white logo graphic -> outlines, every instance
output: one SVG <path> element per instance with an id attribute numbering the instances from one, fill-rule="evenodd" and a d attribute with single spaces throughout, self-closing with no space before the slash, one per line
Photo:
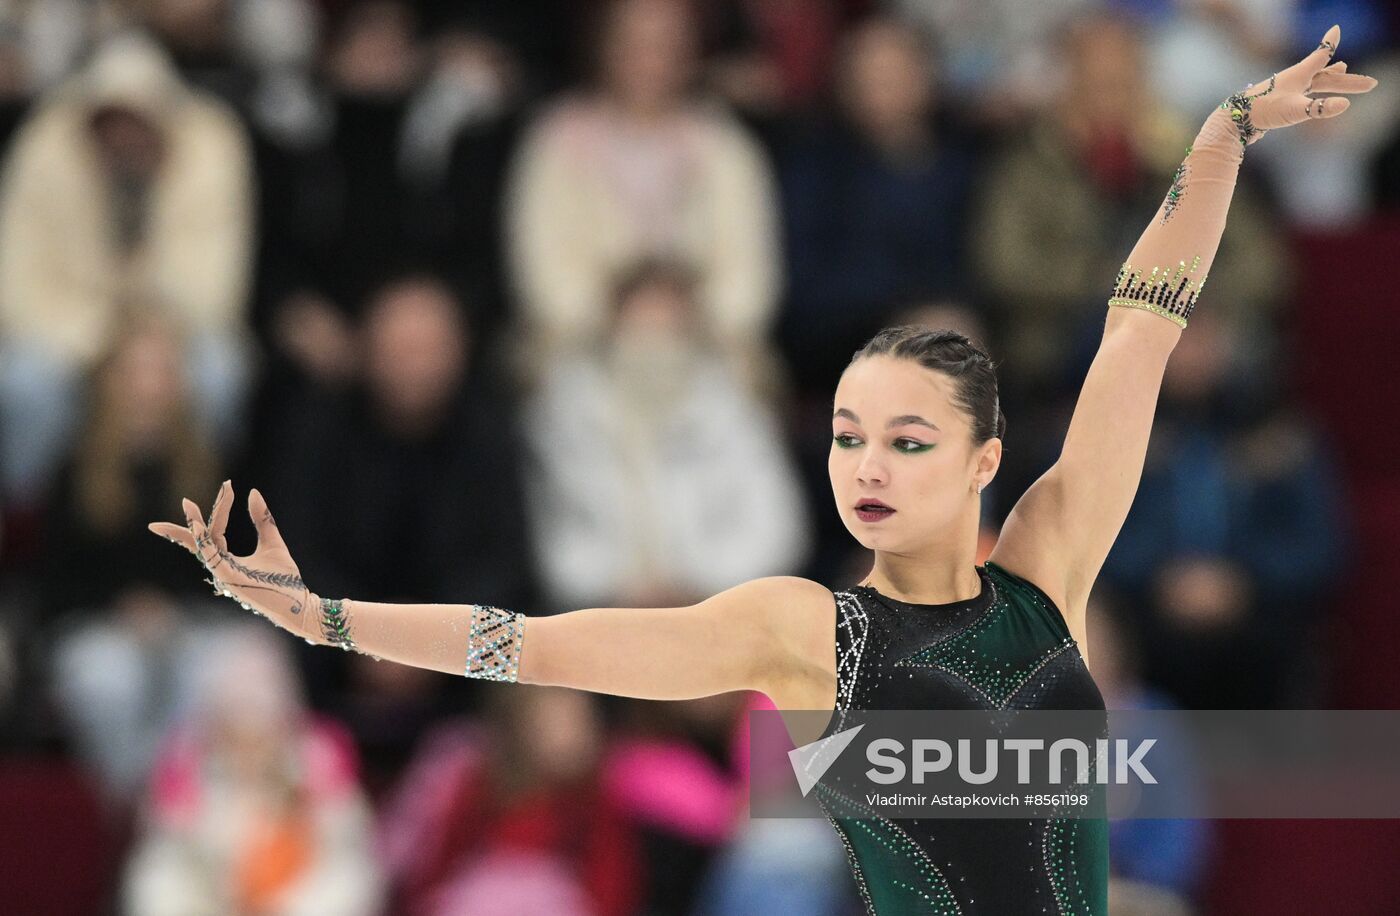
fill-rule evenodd
<path id="1" fill-rule="evenodd" d="M 794 749 L 788 752 L 803 798 L 807 796 L 813 786 L 819 781 L 826 771 L 865 726 L 862 724 L 819 740 Z"/>

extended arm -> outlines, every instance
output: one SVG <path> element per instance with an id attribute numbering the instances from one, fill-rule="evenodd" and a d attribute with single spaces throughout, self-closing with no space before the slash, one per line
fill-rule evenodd
<path id="1" fill-rule="evenodd" d="M 689 699 L 744 689 L 760 690 L 776 700 L 794 684 L 812 680 L 824 651 L 835 655 L 831 642 L 832 622 L 818 615 L 832 603 L 823 585 L 793 577 L 768 577 L 747 582 L 693 605 L 674 608 L 593 608 L 537 618 L 483 604 L 394 604 L 321 597 L 307 588 L 263 499 L 255 489 L 249 495 L 249 509 L 259 536 L 258 550 L 248 557 L 232 556 L 223 537 L 233 497 L 231 483 L 224 482 L 207 524 L 193 501 L 183 501 L 189 527 L 155 522 L 150 529 L 194 552 L 208 569 L 215 592 L 236 600 L 311 643 L 332 646 L 427 669 L 491 680 L 554 685 L 646 699 Z"/>
<path id="2" fill-rule="evenodd" d="M 321 642 L 419 667 L 484 679 L 568 687 L 615 695 L 649 699 L 690 699 L 743 689 L 768 690 L 778 652 L 767 611 L 787 599 L 788 580 L 776 578 L 750 581 L 692 606 L 668 608 L 590 608 L 549 616 L 530 616 L 490 606 L 465 604 L 390 604 L 356 600 L 320 601 L 332 635 Z"/>
<path id="3" fill-rule="evenodd" d="M 1125 520 L 1140 480 L 1165 363 L 1193 311 L 1217 251 L 1244 150 L 1271 128 L 1339 115 L 1350 103 L 1329 93 L 1365 92 L 1374 87 L 1375 79 L 1346 73 L 1344 63 L 1323 67 L 1334 51 L 1341 32 L 1334 25 L 1316 51 L 1295 66 L 1226 100 L 1204 123 L 1155 216 L 1121 268 L 1111 295 L 1103 339 L 1081 390 L 1059 460 L 1028 491 L 1009 516 L 1002 535 L 1014 563 L 1060 588 L 1071 606 L 1083 602 Z"/>

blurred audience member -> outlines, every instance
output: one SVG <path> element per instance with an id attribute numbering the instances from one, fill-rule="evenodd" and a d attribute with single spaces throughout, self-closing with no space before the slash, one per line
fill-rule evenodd
<path id="1" fill-rule="evenodd" d="M 774 413 L 746 390 L 710 341 L 691 273 L 669 262 L 645 261 L 618 281 L 607 338 L 595 351 L 559 357 L 544 368 L 542 384 L 527 406 L 525 426 L 534 460 L 526 490 L 547 590 L 554 609 L 607 605 L 664 606 L 689 603 L 752 578 L 798 569 L 807 545 L 807 513 Z"/>
<path id="2" fill-rule="evenodd" d="M 284 193 L 263 203 L 280 243 L 266 251 L 271 317 L 268 329 L 277 348 L 317 381 L 334 380 L 333 358 L 349 350 L 357 311 L 388 264 L 397 263 L 411 247 L 413 215 L 400 163 L 404 125 L 411 95 L 424 67 L 425 51 L 417 37 L 414 10 L 398 0 L 357 0 L 342 9 L 329 28 L 323 63 L 328 121 L 324 137 L 307 149 L 272 158 L 266 180 Z"/>
<path id="3" fill-rule="evenodd" d="M 341 726 L 307 713 L 286 640 L 263 622 L 241 622 L 221 634 L 189 699 L 189 712 L 163 743 L 142 813 L 138 843 L 128 864 L 122 896 L 125 912 L 146 916 L 208 914 L 290 916 L 346 916 L 381 913 L 381 872 L 372 848 L 372 812 L 358 785 L 355 747 Z"/>
<path id="4" fill-rule="evenodd" d="M 1240 331 L 1215 313 L 1201 312 L 1192 319 L 1191 334 L 1183 335 L 1166 368 L 1155 426 L 1135 503 L 1104 565 L 1102 578 L 1125 593 L 1148 680 L 1172 694 L 1187 708 L 1292 708 L 1315 703 L 1318 671 L 1309 669 L 1319 604 L 1345 573 L 1347 527 L 1335 463 L 1315 427 L 1290 406 L 1281 381 L 1242 375 L 1237 358 Z"/>
<path id="5" fill-rule="evenodd" d="M 196 417 L 225 446 L 240 436 L 240 407 L 251 367 L 244 322 L 251 238 L 251 179 L 247 142 L 234 116 L 218 103 L 183 85 L 154 44 L 128 35 L 106 44 L 86 69 L 53 94 L 23 126 L 7 161 L 0 190 L 0 436 L 5 448 L 6 488 L 18 499 L 32 498 L 49 479 L 54 461 L 66 451 L 75 425 L 82 374 L 106 348 L 133 304 L 156 309 L 186 330 Z"/>
<path id="6" fill-rule="evenodd" d="M 499 912 L 505 900 L 513 911 L 571 916 L 627 916 L 638 911 L 642 886 L 640 851 L 634 832 L 603 788 L 598 774 L 606 742 L 594 696 L 553 686 L 528 689 L 494 689 L 489 692 L 482 726 L 449 721 L 427 737 L 382 814 L 379 850 L 395 888 L 391 913 L 466 916 Z"/>
<path id="7" fill-rule="evenodd" d="M 607 7 L 598 48 L 599 74 L 594 91 L 566 98 L 543 116 L 528 135 L 515 164 L 507 208 L 509 254 L 530 347 L 521 369 L 531 376 L 558 347 L 575 348 L 599 334 L 608 323 L 610 286 L 617 272 L 644 256 L 683 258 L 700 269 L 699 304 L 724 347 L 743 357 L 757 380 L 765 378 L 762 351 L 776 301 L 779 279 L 776 200 L 768 167 L 758 146 L 732 118 L 692 97 L 698 54 L 695 26 L 684 0 L 617 0 Z"/>
<path id="8" fill-rule="evenodd" d="M 1063 32 L 1059 46 L 1070 75 L 1058 99 L 996 159 L 984 182 L 972 239 L 974 264 L 997 311 L 996 329 L 1009 372 L 1003 394 L 1014 403 L 1020 392 L 1032 392 L 1041 403 L 1077 385 L 1101 337 L 1106 302 L 1123 259 L 1157 209 L 1192 138 L 1191 128 L 1162 108 L 1161 88 L 1144 79 L 1140 31 L 1122 16 L 1102 13 L 1077 19 Z M 1268 320 L 1289 280 L 1279 235 L 1245 184 L 1236 191 L 1206 297 L 1216 312 L 1251 321 L 1250 343 L 1267 348 L 1272 327 Z M 1012 482 L 1019 493 L 1030 481 Z"/>
<path id="9" fill-rule="evenodd" d="M 486 369 L 471 358 L 473 333 L 462 304 L 431 275 L 404 275 L 372 294 L 356 344 L 354 383 L 344 390 L 302 389 L 282 407 L 282 418 L 266 437 L 275 450 L 269 457 L 264 489 L 279 507 L 279 523 L 296 550 L 301 571 L 319 592 L 334 595 L 373 594 L 387 601 L 471 602 L 529 609 L 539 605 L 522 479 L 524 444 L 507 396 Z M 351 653 L 330 653 L 298 646 L 317 708 L 335 712 L 364 744 L 371 789 L 377 793 L 435 713 L 451 702 L 459 683 L 425 673 L 367 671 L 375 662 Z"/>
<path id="10" fill-rule="evenodd" d="M 419 7 L 396 0 L 355 0 L 332 17 L 325 57 L 324 132 L 302 148 L 280 147 L 267 153 L 263 207 L 274 239 L 264 248 L 264 310 L 260 328 L 301 377 L 291 381 L 336 385 L 347 381 L 346 364 L 360 309 L 389 266 L 409 261 L 434 265 L 435 271 L 472 293 L 481 335 L 491 334 L 499 323 L 496 206 L 506 154 L 497 148 L 514 136 L 500 126 L 520 90 L 521 77 L 514 54 L 487 33 L 462 25 L 435 36 L 422 35 Z M 463 165 L 453 159 L 463 132 L 486 150 Z"/>
<path id="11" fill-rule="evenodd" d="M 371 594 L 389 601 L 475 601 L 513 608 L 532 604 L 529 549 L 520 484 L 518 437 L 505 401 L 486 370 L 470 359 L 472 334 L 464 305 L 430 275 L 406 275 L 383 286 L 370 298 L 359 342 L 357 383 L 345 394 L 312 390 L 290 411 L 285 429 L 273 437 L 282 451 L 276 485 L 268 487 L 306 577 L 327 594 Z"/>
<path id="12" fill-rule="evenodd" d="M 150 773 L 161 738 L 182 713 L 194 684 L 218 647 L 208 621 L 228 612 L 210 600 L 178 600 L 161 588 L 137 582 L 122 588 L 86 621 L 68 619 L 50 628 L 52 643 L 52 689 L 65 734 L 79 758 L 98 776 L 111 810 L 128 815 Z"/>
<path id="13" fill-rule="evenodd" d="M 934 76 L 937 65 L 929 39 L 906 22 L 882 17 L 865 21 L 847 37 L 836 76 L 841 122 L 812 131 L 794 148 L 782 170 L 790 287 L 780 332 L 792 366 L 803 386 L 827 390 L 853 353 L 877 329 L 892 305 L 918 291 L 960 293 L 968 276 L 965 255 L 968 211 L 976 172 L 971 142 L 952 124 L 936 116 L 941 101 Z"/>
<path id="14" fill-rule="evenodd" d="M 180 498 L 211 499 L 222 478 L 219 457 L 195 421 L 186 347 L 173 327 L 157 316 L 146 314 L 117 331 L 109 349 L 94 365 L 85 398 L 86 413 L 72 449 L 60 464 L 47 499 L 41 552 L 44 612 L 51 618 L 72 611 L 94 611 L 105 607 L 122 589 L 139 584 L 153 585 L 173 595 L 208 595 L 207 588 L 189 576 L 188 560 L 146 534 L 145 525 L 151 518 L 180 517 Z"/>

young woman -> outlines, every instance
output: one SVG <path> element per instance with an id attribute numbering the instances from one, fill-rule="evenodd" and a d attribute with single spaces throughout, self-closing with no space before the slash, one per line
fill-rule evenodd
<path id="1" fill-rule="evenodd" d="M 151 528 L 199 555 L 217 590 L 309 641 L 468 677 L 568 687 L 640 698 L 684 699 L 743 689 L 763 691 L 782 709 L 833 709 L 833 723 L 852 710 L 891 708 L 1104 708 L 1085 661 L 1085 607 L 1093 582 L 1129 510 L 1138 483 L 1164 366 L 1197 301 L 1218 246 L 1243 151 L 1267 130 L 1336 115 L 1377 82 L 1332 63 L 1341 30 L 1335 25 L 1305 60 L 1226 100 L 1205 122 L 1152 222 L 1121 269 L 1108 308 L 1104 338 L 1083 386 L 1059 460 L 1016 503 L 985 566 L 974 566 L 980 492 L 998 470 L 1004 429 L 993 366 L 986 355 L 958 333 L 888 328 L 857 353 L 835 390 L 830 476 L 838 510 L 851 533 L 876 556 L 866 582 L 838 593 L 797 577 L 752 580 L 686 608 L 591 608 L 542 618 L 482 605 L 396 605 L 320 597 L 304 584 L 262 496 L 253 489 L 247 502 L 260 539 L 252 556 L 233 557 L 223 539 L 233 491 L 225 482 L 207 524 L 193 501 L 183 501 L 189 527 L 157 522 Z M 1106 823 L 1090 819 L 893 821 L 828 800 L 826 809 L 843 841 L 870 913 L 1107 912 Z M 920 660 L 893 677 L 894 665 L 918 653 Z"/>

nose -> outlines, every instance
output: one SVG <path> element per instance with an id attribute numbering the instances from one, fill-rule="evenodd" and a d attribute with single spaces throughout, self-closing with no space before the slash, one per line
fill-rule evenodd
<path id="1" fill-rule="evenodd" d="M 858 482 L 864 485 L 875 484 L 883 484 L 887 482 L 887 474 L 882 462 L 875 454 L 875 449 L 866 449 L 857 468 L 857 476 Z"/>

